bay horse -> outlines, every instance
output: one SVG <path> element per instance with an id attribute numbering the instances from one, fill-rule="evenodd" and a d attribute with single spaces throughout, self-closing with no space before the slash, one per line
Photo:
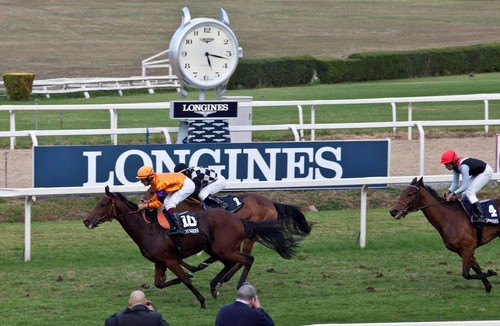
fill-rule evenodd
<path id="1" fill-rule="evenodd" d="M 291 205 L 275 202 L 257 193 L 245 193 L 237 197 L 242 200 L 243 206 L 235 212 L 235 215 L 243 219 L 253 221 L 264 221 L 279 222 L 281 226 L 285 228 L 287 233 L 294 236 L 299 240 L 310 234 L 313 225 L 307 221 L 303 213 L 298 207 Z M 193 197 L 189 197 L 177 205 L 177 211 L 181 212 L 186 211 L 200 211 L 205 210 L 203 203 L 198 199 Z M 197 272 L 207 267 L 212 263 L 218 260 L 214 257 L 209 257 L 197 266 L 191 266 L 184 262 L 181 264 L 191 272 Z M 250 254 L 255 243 L 255 239 L 250 239 L 246 238 L 243 242 L 241 251 L 245 254 Z M 243 265 L 237 264 L 225 277 L 221 279 L 221 284 L 228 281 Z M 150 187 L 146 192 L 143 200 L 149 200 L 154 194 L 154 188 Z"/>
<path id="2" fill-rule="evenodd" d="M 429 222 L 440 234 L 446 248 L 453 252 L 457 253 L 462 259 L 462 275 L 466 280 L 477 279 L 481 280 L 485 287 L 487 293 L 491 292 L 492 286 L 488 279 L 489 276 L 497 275 L 496 271 L 488 270 L 485 274 L 474 257 L 475 249 L 487 243 L 496 238 L 500 235 L 500 225 L 494 225 L 486 224 L 478 231 L 474 225 L 470 223 L 470 219 L 464 210 L 459 200 L 456 200 L 448 202 L 437 194 L 435 190 L 424 184 L 422 176 L 418 181 L 415 177 L 410 185 L 402 191 L 399 198 L 390 211 L 391 216 L 397 219 L 403 218 L 409 213 L 421 210 Z M 497 206 L 500 205 L 500 199 L 495 199 Z M 470 272 L 471 268 L 475 271 L 474 276 Z"/>
<path id="3" fill-rule="evenodd" d="M 211 294 L 215 299 L 217 295 L 216 286 L 221 278 L 228 272 L 235 263 L 240 263 L 245 267 L 238 283 L 238 288 L 244 283 L 252 265 L 254 257 L 240 252 L 240 245 L 244 238 L 254 239 L 277 252 L 283 258 L 290 259 L 294 256 L 297 243 L 296 239 L 290 235 L 276 223 L 270 222 L 258 222 L 242 220 L 231 212 L 219 209 L 197 212 L 198 225 L 199 233 L 187 235 L 173 239 L 168 235 L 168 231 L 159 225 L 156 216 L 156 212 L 148 212 L 143 216 L 136 204 L 128 200 L 121 193 L 112 193 L 106 186 L 104 197 L 98 202 L 93 210 L 83 222 L 87 228 L 92 229 L 107 221 L 117 220 L 126 232 L 138 246 L 143 256 L 155 264 L 155 287 L 160 288 L 165 288 L 182 282 L 196 297 L 200 303 L 201 308 L 205 308 L 205 300 L 203 296 L 194 286 L 191 280 L 191 275 L 187 274 L 181 266 L 178 260 L 195 254 L 203 250 L 211 256 L 222 262 L 224 267 L 210 283 Z M 166 281 L 166 269 L 171 270 L 178 279 Z"/>

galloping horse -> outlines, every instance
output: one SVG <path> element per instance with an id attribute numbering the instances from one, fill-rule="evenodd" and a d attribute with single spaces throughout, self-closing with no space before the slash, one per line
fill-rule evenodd
<path id="1" fill-rule="evenodd" d="M 440 234 L 447 249 L 456 253 L 462 258 L 462 276 L 466 279 L 480 279 L 483 283 L 488 294 L 491 290 L 492 286 L 488 280 L 489 276 L 498 274 L 490 269 L 484 273 L 474 257 L 474 253 L 476 248 L 487 243 L 496 238 L 500 235 L 500 226 L 486 224 L 479 233 L 476 229 L 470 222 L 470 219 L 465 212 L 458 200 L 448 202 L 440 197 L 433 189 L 423 184 L 423 177 L 418 180 L 415 178 L 410 185 L 401 194 L 398 200 L 391 209 L 390 213 L 394 218 L 399 219 L 405 217 L 409 213 L 421 210 L 427 219 L 436 229 Z M 471 276 L 470 272 L 471 267 L 476 274 Z M 497 206 L 500 205 L 500 199 L 495 199 Z"/>
<path id="2" fill-rule="evenodd" d="M 245 267 L 238 283 L 238 288 L 245 281 L 255 257 L 240 252 L 240 245 L 244 238 L 253 239 L 274 250 L 283 258 L 289 259 L 294 256 L 297 244 L 296 239 L 275 223 L 269 222 L 257 222 L 242 220 L 230 212 L 219 209 L 214 209 L 196 213 L 198 224 L 199 233 L 174 239 L 169 236 L 167 231 L 160 226 L 156 218 L 156 214 L 150 213 L 143 216 L 136 205 L 119 193 L 112 193 L 106 186 L 104 197 L 98 202 L 93 210 L 83 222 L 87 228 L 92 229 L 104 222 L 116 219 L 138 246 L 143 256 L 155 264 L 155 287 L 164 288 L 181 282 L 191 290 L 201 304 L 201 308 L 205 308 L 205 300 L 203 296 L 194 286 L 190 277 L 179 264 L 178 259 L 189 257 L 202 250 L 223 263 L 224 267 L 210 283 L 212 297 L 217 298 L 216 286 L 236 262 Z M 165 272 L 168 268 L 179 278 L 167 282 Z"/>
<path id="3" fill-rule="evenodd" d="M 310 234 L 312 226 L 312 224 L 308 223 L 302 211 L 297 206 L 274 202 L 259 194 L 255 193 L 246 193 L 238 196 L 244 205 L 234 213 L 242 219 L 253 221 L 270 221 L 274 222 L 278 221 L 286 230 L 287 234 L 293 235 L 300 239 Z M 178 212 L 187 211 L 200 211 L 205 209 L 202 203 L 193 197 L 189 197 L 177 206 Z M 210 257 L 195 267 L 182 262 L 182 266 L 186 267 L 191 272 L 196 272 L 202 270 L 218 259 Z M 241 251 L 245 254 L 250 254 L 252 250 L 255 240 L 246 238 L 243 242 Z M 221 280 L 221 284 L 228 281 L 243 265 L 238 264 Z M 146 192 L 144 199 L 149 200 L 154 194 L 154 188 L 150 187 Z"/>

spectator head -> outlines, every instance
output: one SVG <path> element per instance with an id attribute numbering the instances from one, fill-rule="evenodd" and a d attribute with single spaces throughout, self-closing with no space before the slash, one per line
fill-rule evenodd
<path id="1" fill-rule="evenodd" d="M 247 283 L 243 283 L 243 285 L 238 289 L 237 294 L 237 298 L 242 300 L 249 301 L 250 301 L 256 297 L 256 289 L 251 284 Z"/>

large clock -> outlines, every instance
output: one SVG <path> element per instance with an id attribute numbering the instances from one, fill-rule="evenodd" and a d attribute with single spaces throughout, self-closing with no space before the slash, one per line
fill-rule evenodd
<path id="1" fill-rule="evenodd" d="M 183 16 L 181 25 L 174 34 L 171 40 L 169 48 L 169 58 L 173 72 L 179 79 L 183 89 L 182 96 L 187 95 L 186 85 L 200 90 L 213 89 L 220 95 L 225 91 L 230 78 L 236 69 L 239 60 L 242 56 L 242 50 L 239 46 L 236 36 L 230 27 L 227 13 L 220 7 L 219 12 L 219 20 L 208 18 L 191 18 L 188 8 L 182 8 Z"/>

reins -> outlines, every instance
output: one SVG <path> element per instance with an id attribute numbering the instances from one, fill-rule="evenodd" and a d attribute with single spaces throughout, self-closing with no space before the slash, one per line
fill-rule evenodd
<path id="1" fill-rule="evenodd" d="M 438 202 L 426 205 L 414 207 L 410 207 L 409 205 L 420 198 L 420 187 L 419 187 L 415 185 L 410 185 L 410 187 L 414 187 L 417 191 L 417 192 L 414 198 L 408 204 L 400 200 L 396 201 L 406 207 L 403 210 L 405 216 L 409 213 L 418 211 L 426 208 L 429 207 L 442 204 L 444 202 Z"/>
<path id="2" fill-rule="evenodd" d="M 109 221 L 111 221 L 114 219 L 128 215 L 138 213 L 140 212 L 144 220 L 147 224 L 148 224 L 152 223 L 146 218 L 144 209 L 143 211 L 138 210 L 132 211 L 118 215 L 117 216 L 116 210 L 116 206 L 115 199 L 109 196 L 105 195 L 105 197 L 111 200 L 112 204 L 108 211 L 98 220 L 103 220 L 107 217 L 109 217 Z M 113 216 L 111 216 L 111 211 L 114 211 L 112 212 Z"/>

